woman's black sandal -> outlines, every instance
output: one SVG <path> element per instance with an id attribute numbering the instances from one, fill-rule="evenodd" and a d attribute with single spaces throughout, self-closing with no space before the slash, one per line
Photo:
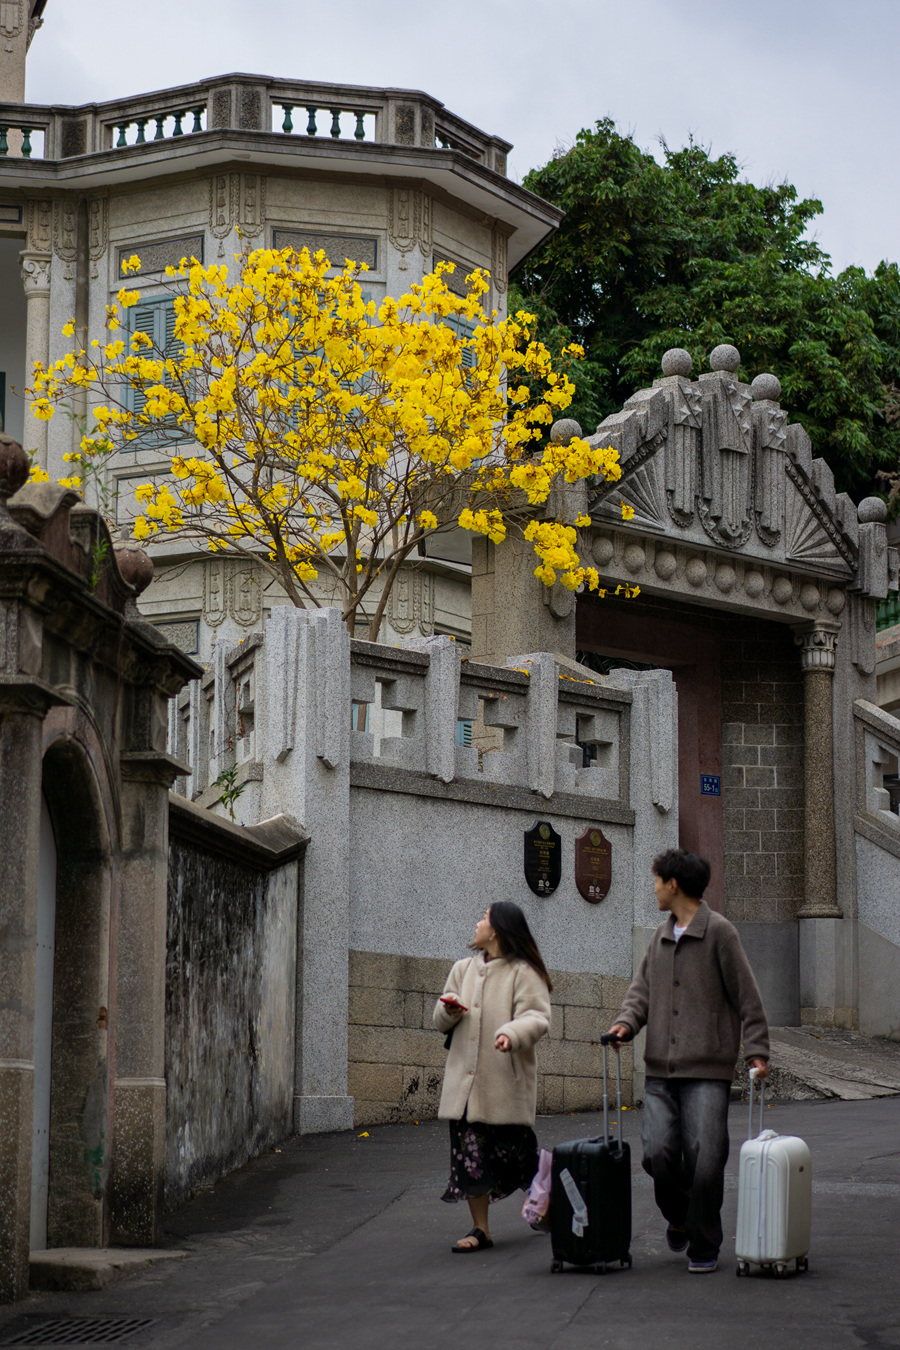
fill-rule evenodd
<path id="1" fill-rule="evenodd" d="M 494 1245 L 492 1239 L 487 1238 L 482 1229 L 475 1227 L 465 1237 L 473 1237 L 477 1239 L 476 1245 L 466 1246 L 455 1245 L 450 1248 L 453 1253 L 464 1254 L 490 1248 Z"/>

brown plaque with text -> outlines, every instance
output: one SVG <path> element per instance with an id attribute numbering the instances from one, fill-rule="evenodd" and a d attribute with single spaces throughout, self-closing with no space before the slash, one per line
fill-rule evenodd
<path id="1" fill-rule="evenodd" d="M 575 841 L 575 877 L 577 889 L 584 899 L 591 903 L 598 903 L 604 899 L 611 887 L 611 843 L 605 837 L 599 827 L 588 827 Z"/>

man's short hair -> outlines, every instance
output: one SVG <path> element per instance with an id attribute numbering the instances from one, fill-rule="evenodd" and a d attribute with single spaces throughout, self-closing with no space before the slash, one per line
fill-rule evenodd
<path id="1" fill-rule="evenodd" d="M 652 871 L 664 881 L 674 880 L 684 894 L 692 898 L 701 899 L 710 879 L 710 866 L 706 859 L 701 856 L 682 849 L 670 849 L 657 856 L 652 862 Z"/>

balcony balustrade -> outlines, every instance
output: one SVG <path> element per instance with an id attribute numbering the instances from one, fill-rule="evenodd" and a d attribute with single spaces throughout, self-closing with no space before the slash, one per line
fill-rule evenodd
<path id="1" fill-rule="evenodd" d="M 457 152 L 505 176 L 509 143 L 486 134 L 448 111 L 440 102 L 419 91 L 384 89 L 229 75 L 217 79 L 125 99 L 74 106 L 18 104 L 0 104 L 0 157 L 58 161 L 113 151 L 134 155 L 152 154 L 157 142 L 183 140 L 223 132 L 254 133 L 337 143 L 350 150 L 361 144 L 403 146 Z"/>

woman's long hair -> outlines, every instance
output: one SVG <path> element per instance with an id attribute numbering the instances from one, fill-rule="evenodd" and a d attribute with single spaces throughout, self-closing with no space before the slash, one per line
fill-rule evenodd
<path id="1" fill-rule="evenodd" d="M 496 933 L 502 956 L 521 959 L 531 966 L 545 981 L 548 991 L 552 991 L 552 982 L 522 909 L 513 901 L 496 901 L 489 906 L 490 923 Z"/>

